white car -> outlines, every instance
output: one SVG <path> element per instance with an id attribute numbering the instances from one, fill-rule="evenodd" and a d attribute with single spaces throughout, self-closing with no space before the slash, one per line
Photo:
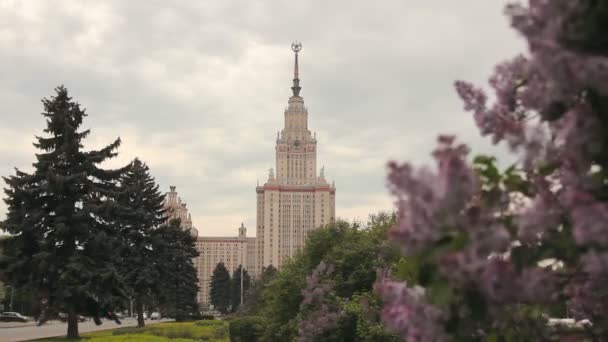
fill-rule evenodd
<path id="1" fill-rule="evenodd" d="M 28 318 L 16 312 L 3 312 L 0 316 L 0 321 L 5 322 L 27 322 Z"/>
<path id="2" fill-rule="evenodd" d="M 148 319 L 147 313 L 145 311 L 143 314 L 143 319 L 146 320 Z M 133 318 L 137 320 L 138 318 L 138 314 L 134 314 L 133 317 Z"/>
<path id="3" fill-rule="evenodd" d="M 161 318 L 161 316 L 159 312 L 153 312 L 150 317 L 151 320 L 160 320 Z"/>

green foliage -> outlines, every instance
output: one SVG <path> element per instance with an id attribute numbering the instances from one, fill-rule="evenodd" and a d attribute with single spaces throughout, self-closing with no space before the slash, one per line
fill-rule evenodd
<path id="1" fill-rule="evenodd" d="M 347 321 L 350 325 L 342 324 L 341 329 L 354 331 L 355 340 L 365 342 L 395 342 L 399 341 L 398 336 L 392 332 L 388 331 L 380 321 L 380 313 L 382 308 L 382 304 L 380 300 L 374 293 L 369 292 L 367 293 L 354 295 L 351 299 L 343 301 L 343 308 L 348 317 Z"/>
<path id="2" fill-rule="evenodd" d="M 253 315 L 258 309 L 262 304 L 262 297 L 264 292 L 270 283 L 276 276 L 279 271 L 271 265 L 264 268 L 259 276 L 254 281 L 250 288 L 249 288 L 245 294 L 244 302 L 243 306 L 239 308 L 239 314 L 244 315 Z"/>
<path id="3" fill-rule="evenodd" d="M 221 321 L 194 321 L 196 322 L 178 323 L 165 323 L 155 324 L 142 328 L 127 328 L 117 329 L 112 331 L 112 336 L 131 335 L 141 335 L 161 337 L 165 337 L 173 341 L 177 339 L 182 339 L 185 341 L 192 341 L 207 340 L 212 341 L 227 340 L 228 334 L 228 323 Z"/>
<path id="4" fill-rule="evenodd" d="M 162 270 L 157 266 L 163 262 L 157 258 L 166 257 L 157 251 L 152 239 L 153 230 L 162 224 L 166 219 L 163 207 L 164 197 L 159 191 L 158 186 L 150 175 L 148 166 L 136 158 L 121 179 L 117 201 L 120 207 L 119 215 L 115 216 L 118 227 L 119 226 L 124 246 L 122 253 L 121 273 L 128 288 L 130 297 L 134 299 L 137 310 L 139 327 L 144 325 L 143 312 L 143 305 L 152 306 L 155 300 L 164 290 L 157 285 L 161 275 L 172 270 Z"/>
<path id="5" fill-rule="evenodd" d="M 533 195 L 532 187 L 530 182 L 524 178 L 522 170 L 517 169 L 515 165 L 510 166 L 502 172 L 498 169 L 496 157 L 484 155 L 477 155 L 473 161 L 473 168 L 480 177 L 482 182 L 483 188 L 484 202 L 489 206 L 494 205 L 501 200 L 500 195 L 505 191 L 512 193 L 519 193 L 528 197 Z M 553 166 L 547 165 L 546 168 L 553 168 Z"/>
<path id="6" fill-rule="evenodd" d="M 231 282 L 230 275 L 223 262 L 221 262 L 216 265 L 211 278 L 210 289 L 210 302 L 220 313 L 224 314 L 228 313 L 228 309 L 231 302 L 231 292 L 230 294 L 231 287 Z"/>
<path id="7" fill-rule="evenodd" d="M 36 137 L 35 146 L 38 150 L 32 174 L 16 170 L 16 174 L 4 179 L 7 185 L 5 201 L 8 207 L 7 217 L 2 226 L 11 236 L 4 244 L 6 257 L 2 259 L 0 267 L 9 283 L 19 288 L 28 288 L 47 301 L 50 310 L 68 312 L 73 318 L 77 314 L 91 315 L 87 302 L 94 301 L 102 307 L 108 307 L 117 300 L 126 297 L 117 266 L 120 257 L 111 251 L 121 251 L 122 242 L 112 218 L 117 213 L 118 207 L 114 200 L 118 192 L 116 184 L 126 169 L 106 170 L 101 168 L 100 164 L 116 155 L 116 150 L 120 144 L 120 139 L 97 151 L 83 151 L 83 143 L 90 130 L 78 131 L 86 114 L 68 95 L 68 90 L 61 86 L 55 89 L 56 95 L 50 99 L 43 100 L 45 118 L 47 125 L 43 136 Z M 68 335 L 73 338 L 78 337 L 77 322 L 73 319 L 68 322 Z"/>
<path id="8" fill-rule="evenodd" d="M 322 261 L 333 266 L 333 270 L 327 280 L 334 284 L 331 296 L 337 300 L 342 310 L 348 313 L 331 334 L 320 338 L 321 341 L 340 340 L 370 341 L 377 337 L 386 336 L 381 332 L 384 328 L 379 320 L 379 314 L 365 316 L 368 312 L 360 306 L 368 305 L 363 303 L 370 302 L 379 306 L 376 299 L 369 301 L 378 269 L 391 265 L 399 260 L 399 253 L 395 248 L 386 242 L 386 231 L 396 222 L 395 215 L 380 214 L 371 217 L 367 225 L 339 221 L 309 233 L 306 244 L 301 252 L 283 266 L 274 279 L 262 286 L 254 284 L 261 293 L 257 294 L 254 308 L 248 300 L 242 312 L 255 317 L 256 322 L 264 322 L 262 335 L 259 341 L 289 341 L 295 339 L 299 322 L 308 319 L 309 310 L 302 310 L 301 303 L 303 299 L 302 292 L 306 285 L 306 278 Z M 383 337 L 379 341 L 392 341 Z"/>
<path id="9" fill-rule="evenodd" d="M 246 316 L 244 317 L 236 317 L 230 320 L 229 324 L 230 340 L 233 342 L 254 342 L 259 340 L 262 335 L 264 328 L 265 323 L 263 318 L 258 316 Z"/>
<path id="10" fill-rule="evenodd" d="M 235 312 L 239 309 L 241 302 L 241 269 L 243 272 L 243 297 L 246 292 L 250 287 L 251 283 L 251 279 L 247 271 L 247 270 L 240 268 L 243 266 L 239 265 L 239 267 L 233 271 L 232 278 L 230 284 L 230 294 L 231 308 L 231 312 Z"/>
<path id="11" fill-rule="evenodd" d="M 156 281 L 157 291 L 157 299 L 164 316 L 174 318 L 180 321 L 199 317 L 199 309 L 196 300 L 198 289 L 197 273 L 192 260 L 199 255 L 195 246 L 196 239 L 187 231 L 181 228 L 179 220 L 172 220 L 168 225 L 164 225 L 152 231 L 151 238 L 152 244 L 155 248 L 154 263 L 162 276 Z"/>

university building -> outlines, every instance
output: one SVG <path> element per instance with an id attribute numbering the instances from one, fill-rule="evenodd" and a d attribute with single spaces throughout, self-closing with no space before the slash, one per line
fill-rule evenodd
<path id="1" fill-rule="evenodd" d="M 209 287 L 213 271 L 219 262 L 223 262 L 231 275 L 239 265 L 244 265 L 250 275 L 254 277 L 266 267 L 270 265 L 280 269 L 283 264 L 303 247 L 309 232 L 335 220 L 335 185 L 326 180 L 323 166 L 317 174 L 317 136 L 308 129 L 308 111 L 300 94 L 298 63 L 298 54 L 302 44 L 294 43 L 291 48 L 295 53 L 294 73 L 292 95 L 284 112 L 284 127 L 277 134 L 275 150 L 276 166 L 270 169 L 265 183 L 256 187 L 257 210 L 256 217 L 256 238 L 246 236 L 247 230 L 242 223 L 238 230 L 238 235 L 231 237 L 197 237 L 196 247 L 201 255 L 193 261 L 198 273 L 200 291 L 197 299 L 204 308 L 209 304 Z M 184 229 L 189 229 L 194 236 L 198 236 L 198 232 L 192 225 L 192 220 L 185 205 L 178 196 L 173 185 L 166 197 L 166 206 L 171 216 L 181 218 Z"/>
<path id="2" fill-rule="evenodd" d="M 191 216 L 188 211 L 186 203 L 182 201 L 180 197 L 178 197 L 175 186 L 170 186 L 170 191 L 166 193 L 165 198 L 164 208 L 168 214 L 167 223 L 174 219 L 180 219 L 181 225 L 182 228 L 189 231 L 194 237 L 198 237 L 198 231 L 193 225 L 192 221 Z"/>
<path id="3" fill-rule="evenodd" d="M 211 278 L 214 270 L 218 263 L 223 262 L 231 275 L 241 264 L 253 278 L 255 267 L 255 237 L 247 237 L 247 230 L 243 223 L 238 229 L 238 235 L 233 237 L 202 237 L 198 236 L 198 230 L 193 227 L 191 217 L 185 203 L 177 196 L 176 187 L 171 185 L 170 190 L 166 195 L 165 204 L 164 206 L 168 214 L 168 220 L 179 218 L 182 223 L 182 228 L 190 231 L 193 236 L 197 237 L 196 246 L 199 256 L 192 261 L 197 272 L 197 276 L 199 280 L 199 291 L 197 297 L 197 302 L 205 308 L 209 303 L 209 294 Z"/>
<path id="4" fill-rule="evenodd" d="M 294 73 L 292 95 L 284 112 L 284 127 L 277 135 L 275 150 L 276 163 L 275 168 L 269 170 L 268 179 L 264 185 L 256 187 L 257 199 L 256 248 L 256 272 L 261 271 L 263 267 L 270 265 L 280 269 L 281 265 L 302 248 L 309 232 L 330 222 L 335 219 L 335 185 L 326 181 L 323 166 L 317 175 L 317 143 L 316 134 L 312 134 L 308 127 L 308 111 L 300 94 L 298 62 L 298 54 L 302 44 L 294 43 L 291 47 L 295 53 Z"/>
<path id="5" fill-rule="evenodd" d="M 255 238 L 246 236 L 246 229 L 242 223 L 238 230 L 239 233 L 237 237 L 198 237 L 196 247 L 200 254 L 195 263 L 197 270 L 200 290 L 198 296 L 198 302 L 204 305 L 209 303 L 209 295 L 211 278 L 214 270 L 218 263 L 223 262 L 232 277 L 234 272 L 240 265 L 244 265 L 249 274 L 255 268 L 253 263 L 255 250 Z"/>

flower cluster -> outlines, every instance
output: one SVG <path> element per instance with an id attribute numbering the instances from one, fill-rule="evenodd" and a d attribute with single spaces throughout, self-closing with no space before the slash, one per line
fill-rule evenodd
<path id="1" fill-rule="evenodd" d="M 466 216 L 460 214 L 469 199 L 476 193 L 479 186 L 478 180 L 472 169 L 467 165 L 464 159 L 468 152 L 467 146 L 461 144 L 454 146 L 454 136 L 440 136 L 438 140 L 440 146 L 433 152 L 438 165 L 439 172 L 436 174 L 425 168 L 416 169 L 409 164 L 399 165 L 393 162 L 389 164 L 389 187 L 397 199 L 397 205 L 399 209 L 399 223 L 391 232 L 391 237 L 402 244 L 405 253 L 414 253 L 430 246 L 443 234 L 442 229 L 447 229 L 454 226 L 464 226 Z M 442 226 L 437 220 L 438 215 L 442 217 Z"/>
<path id="2" fill-rule="evenodd" d="M 597 40 L 608 35 L 608 7 L 597 1 L 583 0 L 529 0 L 528 6 L 513 4 L 506 6 L 513 25 L 529 42 L 530 56 L 521 55 L 497 65 L 489 81 L 495 100 L 490 104 L 486 92 L 468 82 L 456 81 L 455 88 L 483 136 L 490 136 L 495 144 L 505 142 L 521 158 L 519 164 L 526 191 L 496 185 L 492 194 L 507 201 L 502 203 L 487 198 L 483 183 L 468 163 L 466 146 L 454 144 L 454 137 L 441 136 L 434 154 L 438 171 L 393 162 L 389 163 L 388 183 L 399 211 L 399 222 L 390 232 L 391 239 L 401 246 L 405 254 L 422 260 L 427 265 L 425 271 L 438 270 L 437 274 L 421 276 L 417 285 L 388 279 L 380 279 L 376 287 L 385 299 L 384 318 L 388 325 L 400 332 L 410 341 L 440 341 L 448 325 L 465 320 L 468 312 L 483 303 L 490 323 L 476 325 L 475 330 L 493 329 L 501 325 L 491 321 L 510 304 L 541 304 L 564 299 L 568 301 L 569 311 L 581 318 L 591 319 L 600 333 L 608 332 L 608 292 L 603 289 L 608 279 L 608 45 L 606 39 Z M 448 300 L 452 306 L 447 311 L 445 303 L 430 304 L 428 296 L 419 286 L 432 287 L 438 282 L 449 283 Z M 472 299 L 477 302 L 462 310 L 454 310 L 453 304 Z M 538 266 L 549 258 L 562 267 L 558 270 Z M 521 191 L 528 200 L 515 204 L 513 194 Z"/>
<path id="3" fill-rule="evenodd" d="M 382 297 L 385 303 L 382 314 L 389 327 L 400 333 L 407 341 L 419 342 L 434 341 L 444 341 L 447 337 L 443 332 L 442 325 L 445 318 L 442 312 L 425 301 L 424 294 L 424 288 L 417 286 L 409 288 L 405 282 L 400 282 L 389 280 L 385 278 L 376 283 L 375 287 Z"/>
<path id="4" fill-rule="evenodd" d="M 333 267 L 322 261 L 306 279 L 306 288 L 302 291 L 303 297 L 301 305 L 301 311 L 305 313 L 303 318 L 298 325 L 298 341 L 302 342 L 309 341 L 315 341 L 324 333 L 336 327 L 343 316 L 343 312 L 337 303 L 332 301 L 333 284 L 325 278 L 333 273 Z"/>

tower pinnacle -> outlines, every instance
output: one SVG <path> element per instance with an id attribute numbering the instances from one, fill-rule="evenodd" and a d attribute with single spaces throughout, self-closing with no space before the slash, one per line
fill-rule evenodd
<path id="1" fill-rule="evenodd" d="M 292 43 L 291 47 L 295 54 L 294 75 L 292 90 L 293 92 L 293 96 L 299 96 L 299 93 L 301 88 L 299 85 L 299 80 L 298 59 L 298 53 L 301 49 L 302 48 L 302 44 L 300 42 L 296 41 Z"/>

